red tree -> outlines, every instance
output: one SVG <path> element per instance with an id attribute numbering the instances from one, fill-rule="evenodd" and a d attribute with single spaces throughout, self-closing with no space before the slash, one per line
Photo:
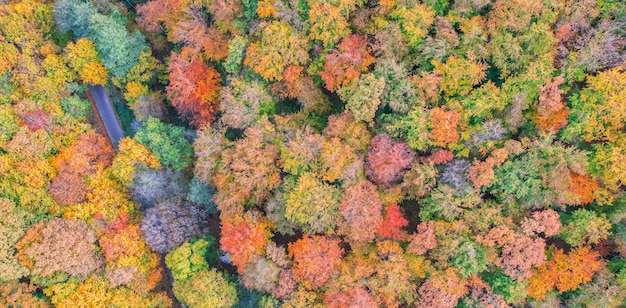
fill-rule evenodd
<path id="1" fill-rule="evenodd" d="M 451 152 L 447 150 L 443 149 L 439 149 L 439 150 L 434 151 L 431 155 L 423 157 L 420 157 L 420 162 L 425 163 L 431 163 L 439 165 L 440 164 L 444 164 L 448 162 L 454 158 L 454 154 Z"/>
<path id="2" fill-rule="evenodd" d="M 410 168 L 414 157 L 414 152 L 410 150 L 406 143 L 393 140 L 386 134 L 376 136 L 372 139 L 369 151 L 367 154 L 365 168 L 366 176 L 373 182 L 384 187 L 389 187 L 397 181 L 402 178 L 405 170 Z"/>
<path id="3" fill-rule="evenodd" d="M 376 59 L 370 55 L 371 46 L 369 42 L 365 36 L 359 35 L 351 35 L 343 40 L 339 46 L 326 56 L 326 61 L 324 65 L 324 71 L 318 73 L 326 84 L 326 88 L 330 91 L 335 91 L 349 82 L 354 79 L 359 78 L 361 73 L 368 71 L 368 66 L 372 64 Z"/>
<path id="4" fill-rule="evenodd" d="M 193 126 L 198 128 L 212 121 L 219 108 L 219 93 L 221 89 L 219 73 L 214 69 L 206 64 L 197 57 L 193 57 L 191 61 L 186 60 L 184 56 L 180 54 L 173 53 L 169 64 L 168 71 L 170 74 L 170 83 L 166 88 L 168 93 L 171 98 L 172 104 L 183 118 L 187 119 Z"/>
<path id="5" fill-rule="evenodd" d="M 408 220 L 404 218 L 403 214 L 401 212 L 399 205 L 394 204 L 388 207 L 386 211 L 383 223 L 378 227 L 377 232 L 378 235 L 383 238 L 387 238 L 400 241 L 405 239 L 407 236 L 406 232 L 402 231 L 401 228 L 408 225 Z"/>
<path id="6" fill-rule="evenodd" d="M 34 111 L 20 113 L 19 116 L 22 117 L 24 124 L 27 125 L 30 130 L 33 131 L 40 129 L 44 129 L 48 127 L 52 123 L 52 119 L 49 113 L 39 109 Z"/>

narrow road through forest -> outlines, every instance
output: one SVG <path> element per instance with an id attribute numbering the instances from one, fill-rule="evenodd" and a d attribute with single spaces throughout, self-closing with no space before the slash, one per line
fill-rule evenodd
<path id="1" fill-rule="evenodd" d="M 99 115 L 104 125 L 106 130 L 107 136 L 113 145 L 117 146 L 118 141 L 124 137 L 124 133 L 121 127 L 121 125 L 116 115 L 112 105 L 104 89 L 101 85 L 97 85 L 93 86 L 89 86 L 89 91 L 90 91 L 96 106 Z"/>

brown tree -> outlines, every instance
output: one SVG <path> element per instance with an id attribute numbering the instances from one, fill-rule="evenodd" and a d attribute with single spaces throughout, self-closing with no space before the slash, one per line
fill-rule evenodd
<path id="1" fill-rule="evenodd" d="M 339 210 L 347 225 L 347 230 L 345 231 L 350 242 L 363 242 L 371 240 L 375 237 L 375 231 L 383 221 L 382 213 L 382 203 L 375 186 L 368 181 L 363 180 L 353 186 L 347 188 L 339 205 Z"/>
<path id="2" fill-rule="evenodd" d="M 417 227 L 417 233 L 412 234 L 410 237 L 410 242 L 406 252 L 414 253 L 420 255 L 424 254 L 429 250 L 435 248 L 437 245 L 437 240 L 435 234 L 435 228 L 433 222 L 421 222 Z"/>
<path id="3" fill-rule="evenodd" d="M 102 256 L 96 249 L 96 237 L 93 230 L 83 221 L 69 220 L 56 218 L 46 223 L 41 222 L 33 226 L 15 246 L 17 250 L 17 256 L 21 264 L 30 268 L 34 274 L 49 276 L 58 271 L 85 279 L 89 273 L 103 266 L 104 262 Z"/>

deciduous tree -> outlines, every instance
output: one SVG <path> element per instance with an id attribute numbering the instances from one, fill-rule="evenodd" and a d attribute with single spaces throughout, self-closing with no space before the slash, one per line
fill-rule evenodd
<path id="1" fill-rule="evenodd" d="M 537 124 L 541 131 L 554 133 L 567 125 L 567 118 L 569 115 L 569 110 L 562 99 L 563 91 L 558 88 L 564 81 L 563 75 L 555 77 L 553 81 L 547 83 L 541 87 L 541 92 L 539 98 L 539 104 L 537 108 Z"/>
<path id="2" fill-rule="evenodd" d="M 595 76 L 589 76 L 587 79 L 588 84 L 586 88 L 581 91 L 580 95 L 575 95 L 570 98 L 572 109 L 571 123 L 567 127 L 564 132 L 565 137 L 570 140 L 579 136 L 585 141 L 589 142 L 596 141 L 604 141 L 615 142 L 623 135 L 621 132 L 623 128 L 626 117 L 626 108 L 620 103 L 620 99 L 626 96 L 625 89 L 626 70 L 619 67 L 602 72 Z"/>
<path id="3" fill-rule="evenodd" d="M 284 70 L 291 65 L 304 65 L 309 59 L 306 46 L 307 40 L 301 35 L 290 25 L 284 22 L 272 21 L 274 22 L 265 22 L 260 25 L 262 36 L 260 41 L 251 43 L 248 47 L 244 64 L 251 67 L 255 71 L 269 81 L 282 80 Z"/>
<path id="4" fill-rule="evenodd" d="M 214 69 L 206 64 L 198 57 L 194 57 L 189 61 L 182 54 L 172 53 L 168 69 L 170 79 L 170 83 L 167 87 L 167 91 L 172 100 L 172 104 L 177 110 L 179 114 L 197 128 L 213 121 L 215 114 L 219 107 L 219 93 L 221 89 L 219 73 Z"/>
<path id="5" fill-rule="evenodd" d="M 609 236 L 612 225 L 603 214 L 598 215 L 597 213 L 586 209 L 579 209 L 572 213 L 571 218 L 565 219 L 566 222 L 560 234 L 560 236 L 569 244 L 575 247 L 583 245 L 597 244 L 601 240 L 605 239 Z"/>
<path id="6" fill-rule="evenodd" d="M 263 113 L 271 112 L 274 106 L 274 99 L 270 96 L 265 87 L 261 82 L 255 81 L 249 82 L 239 79 L 232 79 L 230 86 L 223 88 L 220 93 L 220 98 L 219 109 L 221 113 L 220 121 L 232 128 L 240 129 L 244 129 L 256 123 L 260 118 Z"/>
<path id="7" fill-rule="evenodd" d="M 157 201 L 174 197 L 181 198 L 185 197 L 187 193 L 187 189 L 188 180 L 182 172 L 173 171 L 169 169 L 153 169 L 142 167 L 135 170 L 132 182 L 129 187 L 134 200 L 140 204 L 144 210 L 153 206 Z"/>
<path id="8" fill-rule="evenodd" d="M 403 215 L 399 205 L 395 204 L 387 207 L 383 221 L 376 230 L 376 233 L 382 238 L 386 238 L 401 241 L 406 239 L 407 235 L 401 228 L 407 226 L 409 222 Z"/>
<path id="9" fill-rule="evenodd" d="M 56 218 L 46 223 L 41 222 L 33 226 L 15 246 L 17 250 L 17 256 L 21 264 L 29 268 L 35 275 L 50 276 L 58 272 L 63 272 L 81 279 L 85 279 L 89 273 L 103 266 L 103 258 L 96 248 L 96 237 L 92 229 L 84 221 L 70 220 Z"/>
<path id="10" fill-rule="evenodd" d="M 293 243 L 289 244 L 289 256 L 294 259 L 293 274 L 304 286 L 311 290 L 315 290 L 325 285 L 329 279 L 339 273 L 339 266 L 342 260 L 343 250 L 339 245 L 339 239 L 333 238 L 326 236 L 314 236 L 310 237 L 305 235 L 303 238 Z"/>
<path id="11" fill-rule="evenodd" d="M 430 138 L 433 145 L 443 147 L 450 143 L 453 143 L 459 140 L 459 134 L 457 130 L 458 123 L 461 118 L 461 116 L 459 112 L 455 110 L 446 111 L 442 106 L 431 110 L 429 115 L 430 125 Z"/>
<path id="12" fill-rule="evenodd" d="M 225 150 L 221 152 L 220 164 L 215 166 L 212 182 L 217 190 L 214 199 L 222 213 L 242 213 L 244 204 L 253 205 L 258 205 L 269 197 L 271 190 L 277 187 L 281 182 L 277 161 L 279 157 L 279 149 L 270 141 L 274 133 L 274 127 L 266 120 L 246 130 L 244 138 L 238 140 Z"/>
<path id="13" fill-rule="evenodd" d="M 346 85 L 352 80 L 360 77 L 361 73 L 368 71 L 370 65 L 376 60 L 371 54 L 371 49 L 370 44 L 366 37 L 361 35 L 352 35 L 342 40 L 338 47 L 326 56 L 326 60 L 324 64 L 324 70 L 319 73 L 326 86 L 329 91 L 335 91 Z"/>
<path id="14" fill-rule="evenodd" d="M 179 247 L 169 252 L 166 256 L 165 260 L 166 264 L 171 271 L 175 281 L 185 281 L 192 277 L 195 273 L 209 268 L 209 262 L 217 260 L 217 247 L 215 238 L 207 234 L 204 238 L 194 239 L 185 243 Z"/>
<path id="15" fill-rule="evenodd" d="M 417 233 L 412 234 L 410 237 L 410 242 L 407 248 L 407 252 L 414 253 L 418 255 L 423 255 L 429 250 L 435 248 L 437 245 L 437 239 L 435 235 L 435 228 L 432 222 L 421 222 L 417 227 Z"/>
<path id="16" fill-rule="evenodd" d="M 14 201 L 4 198 L 0 198 L 0 209 L 2 214 L 0 216 L 0 281 L 16 280 L 29 274 L 29 269 L 19 264 L 17 258 L 15 258 L 15 250 L 14 246 L 24 235 L 27 231 L 30 225 L 36 221 L 35 216 L 21 208 L 15 205 Z"/>
<path id="17" fill-rule="evenodd" d="M 538 234 L 543 233 L 547 237 L 557 235 L 561 231 L 562 225 L 559 219 L 559 214 L 553 210 L 549 209 L 547 210 L 534 212 L 530 218 L 526 217 L 523 220 L 521 224 L 522 229 L 525 234 L 531 236 L 533 233 Z"/>
<path id="18" fill-rule="evenodd" d="M 205 231 L 203 223 L 199 218 L 191 215 L 190 208 L 179 199 L 169 199 L 158 202 L 154 207 L 147 210 L 142 220 L 141 227 L 142 234 L 148 244 L 153 251 L 164 254 L 177 247 L 191 238 L 201 236 Z"/>
<path id="19" fill-rule="evenodd" d="M 391 139 L 388 135 L 382 134 L 373 138 L 368 152 L 366 158 L 365 171 L 368 178 L 373 182 L 384 187 L 389 187 L 397 181 L 402 178 L 405 170 L 410 168 L 414 157 L 415 153 L 409 149 L 406 143 Z"/>
<path id="20" fill-rule="evenodd" d="M 309 37 L 313 40 L 320 40 L 326 48 L 331 48 L 341 39 L 349 35 L 350 33 L 349 23 L 346 19 L 346 15 L 350 12 L 342 12 L 340 7 L 328 2 L 322 2 L 308 1 L 312 4 L 308 14 L 308 22 L 310 26 L 309 33 Z"/>
<path id="21" fill-rule="evenodd" d="M 293 186 L 285 195 L 285 217 L 301 228 L 307 233 L 313 234 L 323 232 L 328 232 L 333 230 L 338 220 L 338 208 L 341 197 L 341 191 L 334 187 L 317 179 L 313 173 L 308 172 L 298 177 Z"/>
<path id="22" fill-rule="evenodd" d="M 234 284 L 225 279 L 222 273 L 214 269 L 205 269 L 197 272 L 187 280 L 179 280 L 174 282 L 173 291 L 176 297 L 181 303 L 190 307 L 209 308 L 213 307 L 220 308 L 234 307 L 238 301 L 238 297 L 236 288 Z"/>
<path id="23" fill-rule="evenodd" d="M 379 226 L 383 223 L 382 208 L 382 202 L 374 185 L 367 180 L 362 180 L 355 185 L 347 188 L 339 205 L 339 211 L 346 223 L 347 229 L 345 232 L 349 241 L 354 243 L 365 242 L 371 240 L 375 237 L 375 233 Z"/>
<path id="24" fill-rule="evenodd" d="M 346 104 L 347 109 L 351 111 L 356 120 L 364 121 L 370 123 L 372 122 L 381 103 L 380 97 L 383 91 L 385 84 L 384 78 L 376 78 L 373 73 L 363 74 L 359 79 L 354 79 L 336 91 L 340 97 Z"/>
<path id="25" fill-rule="evenodd" d="M 552 260 L 537 269 L 536 273 L 530 278 L 528 288 L 529 296 L 539 300 L 544 299 L 548 293 L 556 287 L 560 293 L 576 289 L 583 283 L 591 281 L 593 275 L 597 272 L 604 266 L 604 262 L 599 259 L 599 254 L 585 246 L 574 249 L 566 255 L 562 250 L 558 249 L 554 252 Z"/>
<path id="26" fill-rule="evenodd" d="M 231 221 L 227 220 L 222 221 L 220 244 L 221 249 L 228 253 L 233 263 L 241 274 L 244 271 L 247 265 L 253 261 L 255 255 L 261 255 L 268 241 L 270 234 L 267 223 L 256 218 L 251 214 L 245 217 L 243 221 L 239 221 L 235 220 Z"/>
<path id="27" fill-rule="evenodd" d="M 190 143 L 185 139 L 183 128 L 162 122 L 155 118 L 150 117 L 136 134 L 134 139 L 145 147 L 157 157 L 162 165 L 171 167 L 175 170 L 180 170 L 186 168 L 191 162 L 193 154 L 193 149 Z"/>

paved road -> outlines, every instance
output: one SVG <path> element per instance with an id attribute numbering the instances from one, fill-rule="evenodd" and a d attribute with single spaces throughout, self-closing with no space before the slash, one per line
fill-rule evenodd
<path id="1" fill-rule="evenodd" d="M 99 85 L 94 86 L 89 86 L 89 89 L 95 102 L 99 114 L 104 124 L 109 138 L 113 144 L 117 146 L 118 141 L 124 137 L 123 131 L 110 101 L 103 87 Z"/>

